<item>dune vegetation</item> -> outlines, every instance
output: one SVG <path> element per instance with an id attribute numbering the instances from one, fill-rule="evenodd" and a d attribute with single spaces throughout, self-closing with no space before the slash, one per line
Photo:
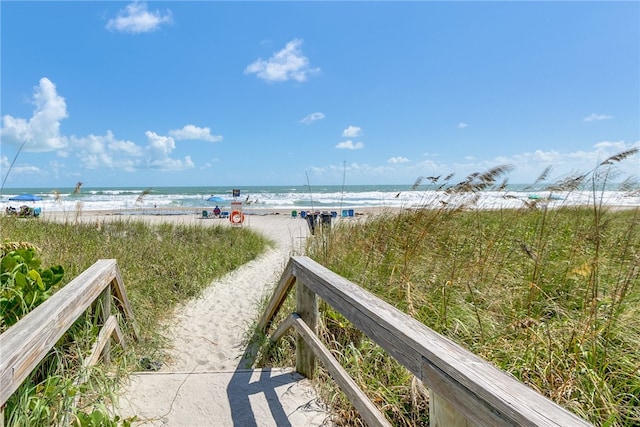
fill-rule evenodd
<path id="1" fill-rule="evenodd" d="M 509 169 L 500 167 L 468 177 L 460 183 L 434 182 L 440 189 L 463 203 L 440 204 L 439 208 L 412 209 L 375 216 L 362 221 L 341 221 L 329 232 L 316 235 L 308 247 L 308 256 L 366 289 L 441 334 L 448 337 L 584 419 L 601 426 L 640 426 L 640 207 L 622 210 L 600 204 L 598 195 L 607 181 L 611 167 L 635 151 L 605 160 L 595 171 L 548 185 L 549 192 L 590 189 L 595 193 L 593 206 L 547 208 L 543 200 L 523 201 L 521 209 L 477 209 L 473 203 L 476 192 L 501 189 L 498 179 Z M 411 374 L 330 307 L 321 303 L 320 335 L 336 357 L 394 425 L 405 426 L 428 425 L 428 392 Z M 329 402 L 342 425 L 364 425 L 360 418 L 324 370 L 319 368 L 324 398 Z M 261 363 L 291 365 L 295 339 L 283 339 L 262 358 Z M 619 190 L 637 195 L 638 187 L 625 180 Z M 434 193 L 425 191 L 425 206 L 439 205 L 427 199 Z"/>
<path id="2" fill-rule="evenodd" d="M 81 360 L 87 356 L 97 333 L 90 315 L 82 316 L 12 396 L 4 409 L 5 425 L 16 426 L 57 425 L 64 420 L 76 426 L 103 426 L 128 425 L 128 421 L 111 416 L 107 411 L 120 378 L 129 371 L 152 369 L 165 359 L 165 340 L 160 332 L 176 306 L 197 296 L 215 279 L 253 259 L 265 250 L 268 240 L 250 230 L 220 226 L 205 227 L 167 224 L 154 225 L 135 220 L 118 220 L 89 224 L 72 221 L 61 223 L 2 216 L 0 220 L 0 244 L 2 263 L 2 280 L 0 284 L 0 333 L 99 259 L 116 259 L 140 329 L 141 340 L 123 353 L 117 345 L 112 348 L 112 365 L 93 368 L 88 383 L 80 385 L 73 384 L 80 375 Z M 29 287 L 24 278 L 39 276 L 46 278 L 40 291 L 37 286 Z M 71 404 L 76 394 L 82 394 L 79 407 L 73 408 Z"/>

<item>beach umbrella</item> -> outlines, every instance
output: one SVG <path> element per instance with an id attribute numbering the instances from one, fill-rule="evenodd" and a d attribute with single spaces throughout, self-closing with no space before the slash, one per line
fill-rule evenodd
<path id="1" fill-rule="evenodd" d="M 219 197 L 216 196 L 212 196 L 207 199 L 206 200 L 206 201 L 211 202 L 215 202 L 220 203 L 225 202 L 225 200 Z"/>
<path id="2" fill-rule="evenodd" d="M 41 201 L 42 199 L 41 197 L 31 194 L 24 193 L 26 194 L 20 194 L 20 195 L 9 198 L 10 201 L 29 201 L 33 202 L 37 201 Z"/>

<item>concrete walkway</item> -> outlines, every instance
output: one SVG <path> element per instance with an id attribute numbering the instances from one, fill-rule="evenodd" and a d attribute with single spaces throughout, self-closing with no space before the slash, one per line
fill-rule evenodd
<path id="1" fill-rule="evenodd" d="M 240 370 L 224 372 L 211 372 L 175 373 L 169 372 L 136 374 L 132 376 L 126 393 L 129 398 L 122 400 L 120 414 L 124 417 L 137 416 L 134 425 L 199 427 L 212 426 L 264 427 L 269 426 L 316 426 L 331 425 L 323 404 L 319 402 L 312 386 L 309 381 L 290 370 L 274 369 Z"/>

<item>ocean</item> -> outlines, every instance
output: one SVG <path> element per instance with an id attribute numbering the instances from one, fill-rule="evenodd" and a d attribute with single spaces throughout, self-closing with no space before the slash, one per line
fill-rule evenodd
<path id="1" fill-rule="evenodd" d="M 413 190 L 410 185 L 347 185 L 342 186 L 270 186 L 224 187 L 122 187 L 104 188 L 81 187 L 79 194 L 74 194 L 74 188 L 5 188 L 0 195 L 0 202 L 4 207 L 25 205 L 39 206 L 46 211 L 94 211 L 103 210 L 130 211 L 153 210 L 156 214 L 167 213 L 193 212 L 199 209 L 212 209 L 218 204 L 221 208 L 230 207 L 231 201 L 243 202 L 243 209 L 248 211 L 275 210 L 302 210 L 317 211 L 368 208 L 375 207 L 408 208 L 467 205 L 483 209 L 518 208 L 536 199 L 538 204 L 542 203 L 550 207 L 573 205 L 591 205 L 595 203 L 613 206 L 640 207 L 640 190 L 622 192 L 610 187 L 603 191 L 584 190 L 568 192 L 552 192 L 545 190 L 545 186 L 511 185 L 500 191 L 484 191 L 473 194 L 450 194 L 425 185 Z M 12 197 L 24 193 L 35 195 L 43 199 L 35 202 L 9 201 Z M 233 193 L 234 189 L 240 191 L 235 198 Z M 217 201 L 206 201 L 213 196 Z"/>

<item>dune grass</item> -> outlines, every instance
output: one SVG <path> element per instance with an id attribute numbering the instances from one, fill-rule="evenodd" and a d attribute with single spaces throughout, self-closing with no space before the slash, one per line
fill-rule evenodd
<path id="1" fill-rule="evenodd" d="M 598 425 L 638 425 L 640 421 L 640 288 L 640 209 L 603 213 L 598 224 L 594 222 L 592 209 L 568 208 L 554 211 L 538 210 L 478 211 L 421 210 L 381 216 L 360 225 L 342 224 L 323 243 L 320 239 L 308 250 L 311 256 L 332 270 L 356 283 L 440 333 L 454 340 L 580 416 Z M 379 348 L 350 328 L 342 317 L 325 306 L 323 310 L 325 334 L 356 379 L 360 379 L 374 401 L 384 402 L 386 412 L 396 425 L 426 424 L 427 407 L 416 398 L 418 390 L 411 375 L 387 358 Z"/>
<path id="2" fill-rule="evenodd" d="M 593 190 L 593 202 L 590 206 L 547 208 L 542 202 L 524 200 L 521 209 L 477 209 L 473 202 L 479 191 L 503 189 L 495 180 L 509 168 L 500 166 L 481 174 L 474 174 L 458 184 L 437 187 L 450 195 L 452 203 L 438 203 L 428 199 L 435 196 L 434 191 L 425 191 L 425 206 L 441 206 L 384 214 L 361 221 L 339 221 L 329 233 L 315 235 L 307 249 L 307 254 L 326 267 L 366 289 L 441 334 L 448 337 L 579 416 L 599 426 L 640 426 L 640 207 L 620 210 L 604 207 L 599 196 L 609 175 L 605 168 L 627 156 L 605 160 L 594 172 L 576 175 L 549 186 L 548 191 L 573 191 L 586 185 Z M 331 308 L 320 302 L 320 335 L 327 346 L 394 426 L 428 425 L 428 392 L 418 380 Z M 365 425 L 323 368 L 318 369 L 323 398 L 331 405 L 339 425 Z M 294 366 L 295 341 L 290 334 L 260 357 L 259 364 Z M 639 187 L 625 180 L 620 190 L 637 192 Z M 291 295 L 283 312 L 295 311 Z M 412 190 L 422 185 L 419 179 Z"/>
<path id="3" fill-rule="evenodd" d="M 144 369 L 165 359 L 165 340 L 160 332 L 177 305 L 197 296 L 215 279 L 256 257 L 270 244 L 266 239 L 246 229 L 219 226 L 177 225 L 170 224 L 152 225 L 136 219 L 126 219 L 86 224 L 71 220 L 66 223 L 60 223 L 3 216 L 0 220 L 0 240 L 26 242 L 38 247 L 43 266 L 63 265 L 65 273 L 61 286 L 70 281 L 99 259 L 116 259 L 140 328 L 141 340 L 127 352 L 121 352 L 118 346 L 113 346 L 114 363 L 110 366 L 93 369 L 88 384 L 74 387 L 73 382 L 79 375 L 79 361 L 87 355 L 96 332 L 89 317 L 81 317 L 72 328 L 12 397 L 5 408 L 5 426 L 55 425 L 68 415 L 75 393 L 82 393 L 81 406 L 68 421 L 83 426 L 99 421 L 103 425 L 127 424 L 123 421 L 110 418 L 105 409 L 121 375 L 131 370 Z"/>

